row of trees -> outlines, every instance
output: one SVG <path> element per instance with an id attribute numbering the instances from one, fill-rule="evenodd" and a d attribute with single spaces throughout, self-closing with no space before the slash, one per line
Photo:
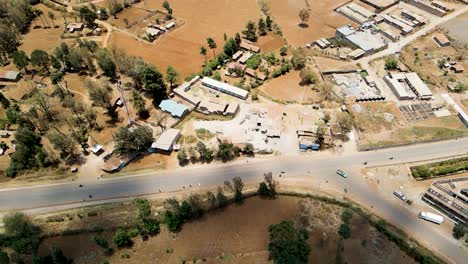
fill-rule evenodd
<path id="1" fill-rule="evenodd" d="M 196 143 L 195 147 L 183 148 L 179 150 L 177 156 L 179 163 L 183 165 L 188 163 L 189 161 L 193 162 L 200 161 L 205 162 L 209 162 L 216 158 L 224 162 L 231 160 L 238 156 L 241 151 L 246 155 L 253 155 L 254 151 L 253 145 L 249 143 L 242 149 L 233 145 L 233 144 L 229 142 L 224 140 L 224 141 L 219 142 L 217 149 L 213 149 L 208 147 L 201 141 Z"/>

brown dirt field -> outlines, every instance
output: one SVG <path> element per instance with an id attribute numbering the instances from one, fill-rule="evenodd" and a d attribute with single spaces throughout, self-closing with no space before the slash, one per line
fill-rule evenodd
<path id="1" fill-rule="evenodd" d="M 260 11 L 255 1 L 246 0 L 230 1 L 184 0 L 173 0 L 170 3 L 174 11 L 174 17 L 184 20 L 186 23 L 182 26 L 161 37 L 152 44 L 141 42 L 121 33 L 117 33 L 113 34 L 110 40 L 110 45 L 114 44 L 125 50 L 131 55 L 140 56 L 147 61 L 156 65 L 160 70 L 164 71 L 168 65 L 173 65 L 181 74 L 182 78 L 201 69 L 204 59 L 199 53 L 201 45 L 206 46 L 206 37 L 213 37 L 217 43 L 219 51 L 221 50 L 224 42 L 223 37 L 224 32 L 228 36 L 232 36 L 244 28 L 246 23 L 250 20 L 257 21 L 260 16 Z M 146 1 L 137 5 L 152 10 L 157 9 L 161 9 L 162 0 L 155 1 Z M 208 57 L 212 57 L 212 52 L 208 50 Z"/>
<path id="2" fill-rule="evenodd" d="M 317 66 L 320 71 L 323 72 L 334 70 L 358 70 L 359 68 L 358 66 L 353 63 L 333 59 L 325 57 L 319 57 L 315 56 L 314 58 L 313 56 L 313 60 Z"/>
<path id="3" fill-rule="evenodd" d="M 321 99 L 318 96 L 317 92 L 313 90 L 313 86 L 303 86 L 299 85 L 300 79 L 299 75 L 299 71 L 292 71 L 277 78 L 270 80 L 263 85 L 259 89 L 267 95 L 272 98 L 279 101 L 289 102 L 308 103 L 312 103 L 317 102 Z"/>
<path id="4" fill-rule="evenodd" d="M 127 24 L 125 24 L 124 20 L 127 19 L 128 21 L 128 25 L 130 26 L 137 23 L 137 22 L 141 20 L 145 17 L 150 15 L 150 12 L 147 11 L 134 6 L 131 7 L 127 8 L 124 9 L 124 10 L 117 14 L 116 19 L 112 16 L 110 16 L 108 22 L 122 28 L 127 28 Z"/>
<path id="5" fill-rule="evenodd" d="M 260 37 L 255 45 L 259 46 L 261 49 L 261 53 L 266 53 L 270 52 L 277 51 L 286 44 L 282 36 L 280 36 L 276 34 L 271 33 L 267 35 Z"/>
<path id="6" fill-rule="evenodd" d="M 51 28 L 42 28 L 43 24 L 40 18 L 36 18 L 31 25 L 29 32 L 22 36 L 22 43 L 18 50 L 24 50 L 26 54 L 30 55 L 31 52 L 36 49 L 41 49 L 46 51 L 50 51 L 63 41 L 60 38 L 60 36 L 63 32 L 64 21 L 60 13 L 48 8 L 42 4 L 38 4 L 33 7 L 40 10 L 45 14 L 41 17 L 46 18 Z M 57 28 L 52 28 L 52 22 L 47 15 L 49 11 L 53 12 L 56 18 L 54 22 Z M 41 28 L 33 28 L 36 23 Z"/>
<path id="7" fill-rule="evenodd" d="M 168 232 L 163 226 L 162 233 L 143 242 L 138 238 L 133 239 L 134 245 L 130 248 L 117 249 L 112 255 L 105 256 L 92 240 L 93 233 L 48 238 L 44 239 L 39 248 L 39 254 L 47 254 L 50 248 L 54 246 L 61 248 L 67 256 L 73 258 L 75 263 L 96 263 L 100 260 L 106 258 L 113 263 L 180 263 L 184 258 L 189 264 L 196 260 L 203 260 L 207 263 L 272 263 L 267 260 L 268 226 L 283 220 L 297 220 L 298 215 L 299 203 L 306 204 L 307 210 L 311 210 L 313 205 L 317 205 L 321 208 L 319 213 L 314 209 L 309 213 L 318 220 L 310 219 L 313 225 L 309 240 L 311 248 L 310 263 L 334 263 L 338 252 L 341 252 L 344 261 L 351 263 L 413 263 L 413 261 L 373 228 L 369 226 L 366 220 L 355 214 L 351 221 L 352 234 L 350 239 L 344 241 L 342 251 L 338 249 L 340 239 L 335 230 L 340 221 L 341 207 L 334 205 L 329 205 L 315 200 L 281 196 L 274 200 L 265 200 L 258 197 L 249 198 L 241 205 L 232 205 L 222 210 L 215 211 L 197 220 L 185 224 L 180 232 L 175 234 Z M 83 227 L 98 224 L 103 215 L 99 211 L 92 209 L 99 214 L 95 217 L 89 217 L 85 211 L 75 212 L 63 215 L 64 222 L 56 222 L 43 224 L 49 226 L 71 225 L 71 222 L 83 222 Z M 117 222 L 119 218 L 122 226 L 133 222 L 129 217 L 135 215 L 133 206 L 123 204 L 119 207 L 108 207 L 101 209 L 107 212 L 105 218 L 112 222 Z M 330 222 L 326 218 L 327 214 L 336 215 L 332 230 L 320 228 L 323 221 Z M 107 231 L 100 234 L 111 242 L 111 233 Z M 129 259 L 121 258 L 125 254 L 129 254 Z"/>
<path id="8" fill-rule="evenodd" d="M 296 46 L 304 46 L 304 45 L 322 37 L 330 37 L 335 35 L 335 30 L 336 28 L 346 24 L 355 24 L 355 23 L 343 16 L 333 11 L 336 8 L 349 1 L 347 0 L 295 0 L 291 1 L 277 0 L 269 0 L 269 4 L 273 18 L 273 21 L 278 23 L 285 37 L 291 45 Z M 299 27 L 300 20 L 298 14 L 300 10 L 307 7 L 305 2 L 309 2 L 310 8 L 310 18 L 308 22 L 308 28 L 303 28 Z"/>

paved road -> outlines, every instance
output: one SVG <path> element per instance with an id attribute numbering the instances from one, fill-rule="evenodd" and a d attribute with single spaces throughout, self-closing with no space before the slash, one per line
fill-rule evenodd
<path id="1" fill-rule="evenodd" d="M 136 176 L 101 180 L 80 188 L 74 183 L 16 189 L 0 190 L 0 211 L 44 207 L 64 204 L 79 203 L 85 199 L 90 200 L 87 195 L 93 195 L 93 200 L 108 199 L 154 193 L 160 189 L 164 192 L 182 189 L 182 186 L 210 186 L 221 185 L 223 181 L 239 175 L 246 181 L 255 181 L 260 180 L 264 172 L 271 171 L 276 175 L 281 171 L 285 171 L 285 177 L 301 176 L 314 177 L 330 187 L 339 190 L 347 188 L 349 196 L 363 204 L 372 205 L 376 211 L 391 222 L 422 239 L 458 263 L 462 263 L 467 257 L 466 252 L 462 249 L 458 248 L 456 242 L 446 234 L 440 234 L 431 229 L 432 225 L 417 219 L 416 215 L 401 207 L 397 207 L 385 200 L 380 194 L 370 190 L 359 175 L 351 175 L 346 179 L 340 177 L 335 174 L 336 168 L 349 169 L 361 167 L 366 160 L 369 166 L 380 165 L 430 159 L 456 155 L 468 154 L 468 139 L 456 140 L 375 151 L 355 153 L 341 156 L 323 156 L 278 157 L 240 163 L 234 163 L 220 166 L 210 165 L 186 168 L 172 171 L 158 172 Z"/>

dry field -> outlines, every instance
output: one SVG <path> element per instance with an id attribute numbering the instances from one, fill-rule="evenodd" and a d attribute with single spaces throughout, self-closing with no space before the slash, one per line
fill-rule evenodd
<path id="1" fill-rule="evenodd" d="M 122 28 L 128 28 L 142 20 L 146 17 L 151 16 L 151 13 L 135 6 L 131 6 L 131 7 L 125 9 L 117 14 L 115 19 L 113 16 L 110 16 L 108 22 Z M 127 21 L 127 23 L 124 22 Z"/>
<path id="2" fill-rule="evenodd" d="M 291 0 L 287 1 L 283 0 L 269 0 L 268 2 L 272 13 L 273 21 L 277 22 L 283 32 L 284 36 L 288 41 L 288 43 L 294 46 L 304 46 L 304 45 L 322 37 L 331 37 L 335 35 L 335 30 L 336 28 L 346 24 L 355 24 L 355 23 L 341 15 L 333 11 L 336 7 L 337 8 L 350 0 Z M 304 8 L 307 8 L 307 1 L 309 6 L 310 17 L 307 28 L 303 28 L 299 27 L 300 20 L 298 16 L 299 11 Z"/>
<path id="3" fill-rule="evenodd" d="M 255 197 L 247 199 L 241 206 L 233 205 L 223 210 L 213 212 L 198 220 L 185 224 L 180 232 L 176 234 L 168 233 L 164 228 L 160 234 L 144 242 L 137 238 L 133 239 L 134 244 L 131 248 L 115 251 L 112 255 L 104 257 L 102 252 L 91 239 L 94 234 L 85 234 L 48 238 L 43 241 L 40 247 L 40 253 L 45 255 L 52 246 L 61 247 L 66 255 L 73 258 L 75 263 L 95 263 L 106 257 L 111 263 L 180 263 L 183 259 L 192 264 L 196 260 L 206 263 L 272 263 L 267 260 L 268 230 L 268 225 L 285 220 L 292 220 L 299 224 L 309 221 L 314 224 L 308 241 L 312 248 L 309 263 L 334 263 L 339 251 L 345 263 L 378 263 L 385 260 L 391 263 L 414 263 L 392 243 L 380 234 L 363 219 L 355 214 L 351 221 L 352 236 L 342 244 L 343 250 L 338 249 L 340 239 L 335 231 L 340 223 L 341 208 L 335 205 L 331 205 L 309 199 L 302 199 L 290 197 L 280 197 L 274 200 L 266 200 Z M 50 223 L 45 225 L 66 225 L 72 228 L 72 222 L 82 222 L 97 225 L 105 218 L 107 223 L 112 225 L 111 221 L 118 219 L 129 223 L 128 215 L 135 215 L 134 211 L 128 206 L 122 206 L 117 210 L 107 210 L 107 216 L 100 214 L 96 217 L 87 217 L 85 212 L 81 212 L 81 220 L 74 214 L 68 215 L 63 223 Z M 102 235 L 110 241 L 111 234 L 105 231 Z M 121 258 L 125 254 L 129 254 L 129 259 Z"/>
<path id="4" fill-rule="evenodd" d="M 184 20 L 185 24 L 181 27 L 163 36 L 151 44 L 136 40 L 128 36 L 121 33 L 117 33 L 113 34 L 110 40 L 110 45 L 114 44 L 127 51 L 129 54 L 142 57 L 145 60 L 154 64 L 163 71 L 165 70 L 168 65 L 172 65 L 177 68 L 183 77 L 200 70 L 204 60 L 203 56 L 199 54 L 201 45 L 206 46 L 206 38 L 213 37 L 218 45 L 218 51 L 221 50 L 224 42 L 223 35 L 232 36 L 237 32 L 241 31 L 249 20 L 258 21 L 260 14 L 259 9 L 255 1 L 246 0 L 230 1 L 186 0 L 173 0 L 170 3 L 174 11 L 174 17 Z M 137 5 L 137 6 L 151 10 L 162 10 L 162 0 L 144 1 Z M 207 57 L 211 58 L 213 53 L 209 49 Z"/>
<path id="5" fill-rule="evenodd" d="M 411 123 L 406 121 L 394 103 L 388 102 L 382 103 L 374 102 L 370 103 L 360 104 L 361 108 L 361 112 L 357 112 L 351 107 L 355 120 L 355 124 L 359 131 L 359 144 L 362 146 L 380 146 L 415 142 L 419 142 L 427 140 L 434 140 L 450 138 L 462 136 L 468 134 L 468 130 L 463 124 L 457 116 L 452 116 L 429 119 Z M 385 121 L 384 117 L 384 113 L 390 113 L 395 116 L 392 122 Z"/>
<path id="6" fill-rule="evenodd" d="M 25 51 L 25 53 L 29 55 L 33 50 L 37 49 L 41 49 L 47 51 L 53 50 L 56 46 L 62 42 L 63 40 L 60 39 L 60 35 L 64 32 L 64 21 L 62 15 L 58 12 L 48 8 L 42 4 L 38 4 L 33 7 L 40 10 L 45 14 L 41 17 L 46 18 L 51 28 L 43 28 L 44 24 L 40 18 L 36 18 L 31 25 L 29 32 L 22 36 L 21 45 L 18 49 Z M 47 15 L 50 10 L 54 14 L 56 18 L 54 22 L 57 28 L 53 28 L 52 21 Z M 41 26 L 35 29 L 35 25 Z"/>
<path id="7" fill-rule="evenodd" d="M 300 80 L 299 71 L 293 71 L 274 79 L 270 80 L 263 85 L 258 88 L 268 96 L 275 100 L 283 102 L 311 103 L 315 103 L 320 101 L 318 93 L 313 90 L 313 85 L 300 85 Z"/>

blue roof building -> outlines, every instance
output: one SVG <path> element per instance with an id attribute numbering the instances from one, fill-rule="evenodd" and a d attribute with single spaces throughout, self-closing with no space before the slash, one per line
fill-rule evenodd
<path id="1" fill-rule="evenodd" d="M 173 117 L 181 118 L 182 117 L 188 112 L 188 108 L 184 105 L 177 102 L 173 100 L 167 99 L 168 100 L 163 100 L 159 105 L 159 107 L 162 111 L 170 113 Z"/>

